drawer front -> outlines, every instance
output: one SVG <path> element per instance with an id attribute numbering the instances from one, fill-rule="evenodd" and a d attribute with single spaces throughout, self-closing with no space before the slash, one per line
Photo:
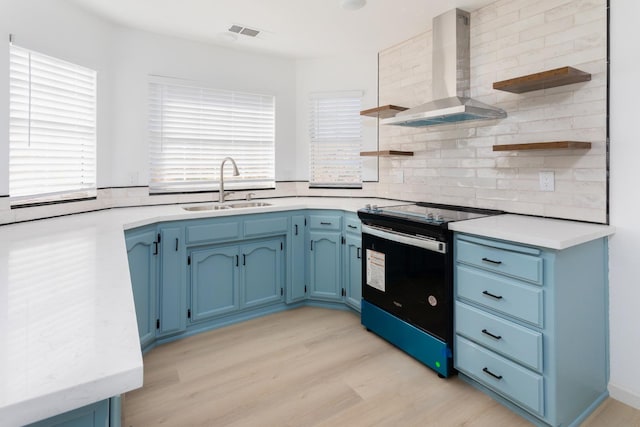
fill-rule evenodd
<path id="1" fill-rule="evenodd" d="M 341 217 L 332 215 L 310 215 L 310 228 L 320 230 L 332 230 L 341 231 Z"/>
<path id="2" fill-rule="evenodd" d="M 542 373 L 542 334 L 492 315 L 460 302 L 455 303 L 455 323 L 456 333 L 514 360 L 515 361 Z"/>
<path id="3" fill-rule="evenodd" d="M 541 258 L 535 256 L 469 242 L 462 240 L 458 240 L 456 248 L 457 249 L 456 256 L 457 261 L 476 266 L 484 269 L 514 277 L 541 285 L 543 280 L 543 262 Z"/>
<path id="4" fill-rule="evenodd" d="M 350 216 L 345 216 L 345 231 L 351 233 L 361 234 L 361 221 L 356 217 L 354 218 Z"/>
<path id="5" fill-rule="evenodd" d="M 288 230 L 288 217 L 277 217 L 274 218 L 248 219 L 244 221 L 244 236 L 247 237 L 282 234 L 286 234 Z"/>
<path id="6" fill-rule="evenodd" d="M 457 265 L 455 270 L 456 294 L 459 298 L 463 298 L 497 311 L 541 327 L 543 326 L 543 289 L 538 287 L 519 283 L 508 278 L 465 266 Z"/>
<path id="7" fill-rule="evenodd" d="M 211 242 L 218 242 L 232 240 L 236 239 L 240 237 L 240 229 L 239 224 L 236 220 L 231 222 L 222 222 L 211 224 L 196 225 L 186 226 L 186 240 L 187 244 L 193 244 Z"/>
<path id="8" fill-rule="evenodd" d="M 522 407 L 537 415 L 544 416 L 544 381 L 543 377 L 484 348 L 460 336 L 456 336 L 455 343 L 455 368 L 464 373 Z"/>

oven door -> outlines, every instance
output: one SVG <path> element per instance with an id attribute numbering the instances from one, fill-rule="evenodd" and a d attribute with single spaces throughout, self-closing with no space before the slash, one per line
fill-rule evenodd
<path id="1" fill-rule="evenodd" d="M 363 299 L 407 322 L 446 342 L 452 341 L 450 336 L 452 287 L 449 271 L 449 256 L 445 242 L 412 236 L 370 226 L 362 225 L 364 256 L 362 276 Z"/>

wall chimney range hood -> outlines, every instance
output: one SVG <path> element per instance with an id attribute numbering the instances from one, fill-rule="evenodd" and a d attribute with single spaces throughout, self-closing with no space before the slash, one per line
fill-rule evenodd
<path id="1" fill-rule="evenodd" d="M 384 125 L 395 125 L 413 127 L 420 127 L 454 123 L 463 121 L 495 119 L 507 117 L 505 111 L 470 98 L 470 13 L 459 9 L 453 9 L 433 19 L 432 78 L 432 87 L 433 101 L 401 112 L 392 117 L 379 121 Z"/>

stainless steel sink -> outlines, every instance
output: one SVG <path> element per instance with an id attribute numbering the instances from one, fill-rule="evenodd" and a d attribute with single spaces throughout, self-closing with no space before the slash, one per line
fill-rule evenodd
<path id="1" fill-rule="evenodd" d="M 238 203 L 234 203 L 229 205 L 226 205 L 231 208 L 241 208 L 258 207 L 273 206 L 269 203 L 261 202 L 242 202 Z"/>
<path id="2" fill-rule="evenodd" d="M 232 206 L 224 205 L 196 205 L 198 206 L 194 206 L 182 207 L 182 209 L 189 211 L 208 211 L 223 210 L 228 209 Z"/>

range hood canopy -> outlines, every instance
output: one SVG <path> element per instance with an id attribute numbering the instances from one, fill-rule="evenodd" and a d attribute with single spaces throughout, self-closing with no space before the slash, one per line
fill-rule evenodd
<path id="1" fill-rule="evenodd" d="M 497 119 L 506 117 L 506 111 L 470 98 L 470 13 L 459 9 L 454 9 L 434 18 L 433 23 L 433 39 L 432 60 L 433 74 L 432 83 L 433 101 L 407 110 L 399 113 L 393 117 L 381 120 L 381 124 L 419 127 L 473 120 Z"/>

